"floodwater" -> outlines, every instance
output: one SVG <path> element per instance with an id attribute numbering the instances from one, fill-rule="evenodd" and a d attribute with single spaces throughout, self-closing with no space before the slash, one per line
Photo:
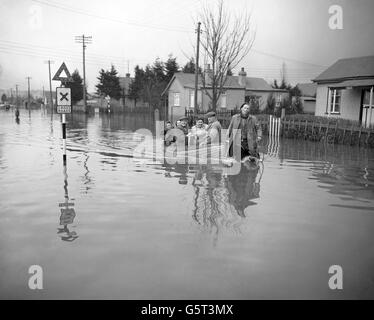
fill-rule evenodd
<path id="1" fill-rule="evenodd" d="M 171 165 L 131 157 L 139 140 L 134 131 L 141 128 L 154 129 L 153 120 L 146 116 L 75 115 L 67 118 L 67 171 L 62 166 L 62 139 L 60 117 L 33 111 L 21 110 L 20 122 L 16 123 L 13 112 L 0 111 L 0 298 L 55 299 L 109 298 L 130 299 L 243 299 L 314 298 L 329 299 L 352 298 L 374 298 L 374 151 L 368 149 L 295 140 L 263 141 L 261 149 L 264 158 L 263 165 L 256 167 L 242 165 L 239 175 L 225 175 L 220 165 Z M 30 265 L 40 265 L 43 270 L 43 290 L 30 290 L 28 286 Z M 329 267 L 337 264 L 343 268 L 343 290 L 329 289 Z"/>

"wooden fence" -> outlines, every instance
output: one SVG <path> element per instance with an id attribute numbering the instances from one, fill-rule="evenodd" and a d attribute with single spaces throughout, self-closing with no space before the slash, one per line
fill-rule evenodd
<path id="1" fill-rule="evenodd" d="M 374 147 L 374 128 L 364 128 L 356 121 L 352 121 L 341 119 L 335 119 L 323 117 L 318 117 L 307 115 L 296 115 L 292 116 L 287 116 L 283 119 L 281 119 L 280 136 L 287 138 L 301 139 L 313 141 L 323 141 L 327 143 L 354 145 L 369 147 Z M 232 116 L 238 112 L 238 110 L 216 110 L 216 116 L 224 129 L 228 127 Z M 269 121 L 271 115 L 260 114 L 255 116 L 257 117 L 262 127 L 264 133 L 268 134 L 271 127 Z M 205 114 L 194 115 L 193 110 L 189 110 L 185 112 L 189 120 L 191 127 L 198 116 L 204 116 Z"/>
<path id="2" fill-rule="evenodd" d="M 328 121 L 324 124 L 323 121 L 314 120 L 304 120 L 295 118 L 291 119 L 281 119 L 281 131 L 280 136 L 287 138 L 301 139 L 313 141 L 323 141 L 327 143 L 330 143 L 354 145 L 370 147 L 374 147 L 374 130 L 371 128 L 365 128 L 359 125 L 350 124 L 350 125 L 338 123 L 340 121 Z M 265 133 L 268 133 L 270 128 L 268 119 L 261 119 L 260 121 L 262 128 Z"/>

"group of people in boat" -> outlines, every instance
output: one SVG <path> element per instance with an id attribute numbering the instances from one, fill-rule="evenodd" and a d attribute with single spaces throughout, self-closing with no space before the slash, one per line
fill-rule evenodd
<path id="1" fill-rule="evenodd" d="M 171 121 L 167 121 L 165 126 L 164 137 L 165 144 L 167 147 L 183 138 L 186 145 L 192 145 L 198 148 L 213 145 L 218 145 L 222 143 L 221 138 L 222 127 L 216 116 L 216 112 L 210 111 L 206 115 L 197 118 L 194 126 L 189 131 L 188 121 L 188 117 L 181 117 L 176 123 L 174 127 Z M 234 145 L 241 150 L 239 161 L 248 156 L 250 159 L 259 158 L 258 145 L 262 137 L 262 130 L 255 116 L 250 114 L 250 107 L 247 103 L 243 103 L 240 108 L 240 112 L 232 117 L 226 136 L 227 150 L 228 150 L 227 157 L 234 157 Z M 207 119 L 207 123 L 203 122 Z"/>

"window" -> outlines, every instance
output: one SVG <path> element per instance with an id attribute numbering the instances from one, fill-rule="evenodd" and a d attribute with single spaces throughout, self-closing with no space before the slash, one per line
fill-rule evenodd
<path id="1" fill-rule="evenodd" d="M 220 108 L 226 108 L 227 106 L 227 95 L 225 94 L 221 94 L 220 99 Z"/>
<path id="2" fill-rule="evenodd" d="M 174 106 L 180 106 L 180 93 L 174 93 Z"/>
<path id="3" fill-rule="evenodd" d="M 339 89 L 330 89 L 330 113 L 340 113 L 341 97 L 341 90 Z"/>
<path id="4" fill-rule="evenodd" d="M 370 103 L 370 90 L 365 90 L 364 92 L 363 105 L 369 105 Z M 373 97 L 372 105 L 374 105 L 374 94 Z"/>
<path id="5" fill-rule="evenodd" d="M 194 108 L 194 99 L 195 93 L 194 95 L 194 90 L 190 90 L 189 98 L 190 102 L 189 100 L 190 103 L 189 104 L 190 108 Z"/>

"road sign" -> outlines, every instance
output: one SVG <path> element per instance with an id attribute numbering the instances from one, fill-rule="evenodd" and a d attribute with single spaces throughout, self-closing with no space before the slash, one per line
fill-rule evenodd
<path id="1" fill-rule="evenodd" d="M 61 114 L 66 113 L 71 113 L 71 90 L 70 88 L 62 87 L 57 87 L 56 90 L 57 109 L 57 113 Z"/>
<path id="2" fill-rule="evenodd" d="M 64 62 L 62 64 L 52 79 L 52 80 L 64 82 L 72 82 L 72 78 L 69 71 L 66 66 Z M 61 75 L 64 71 L 65 75 L 66 76 L 61 76 Z"/>

